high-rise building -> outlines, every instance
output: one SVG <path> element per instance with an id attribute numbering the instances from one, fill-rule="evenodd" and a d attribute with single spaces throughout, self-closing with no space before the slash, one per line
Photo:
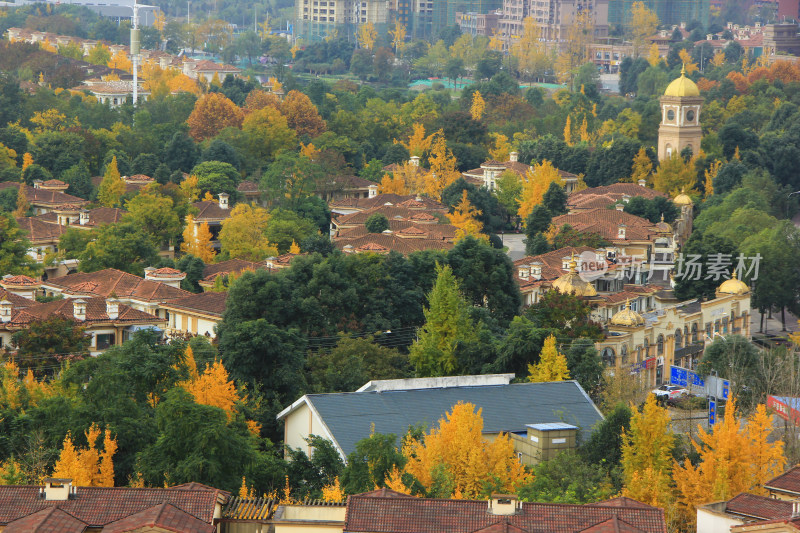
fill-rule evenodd
<path id="1" fill-rule="evenodd" d="M 372 22 L 379 34 L 385 34 L 388 29 L 389 14 L 388 3 L 384 0 L 295 0 L 295 36 L 310 42 L 320 41 L 335 32 L 338 36 L 354 40 L 359 25 Z"/>
<path id="2" fill-rule="evenodd" d="M 499 26 L 506 37 L 520 36 L 523 32 L 524 19 L 530 16 L 534 19 L 541 32 L 541 38 L 548 42 L 557 43 L 563 42 L 567 37 L 568 28 L 581 13 L 589 13 L 593 24 L 595 37 L 606 37 L 608 33 L 608 0 L 503 0 L 502 15 Z"/>
<path id="3" fill-rule="evenodd" d="M 432 26 L 431 31 L 434 36 L 440 31 L 448 26 L 452 26 L 456 24 L 456 12 L 485 14 L 503 8 L 503 0 L 432 0 Z"/>
<path id="4" fill-rule="evenodd" d="M 651 10 L 657 14 L 661 25 L 676 25 L 682 22 L 687 23 L 695 20 L 700 22 L 704 28 L 708 28 L 710 13 L 710 0 L 609 0 L 608 7 L 608 24 L 623 26 L 629 22 L 632 5 L 636 1 L 641 1 Z"/>

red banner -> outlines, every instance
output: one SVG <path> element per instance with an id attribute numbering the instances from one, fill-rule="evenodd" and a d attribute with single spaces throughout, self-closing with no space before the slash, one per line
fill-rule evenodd
<path id="1" fill-rule="evenodd" d="M 795 424 L 800 424 L 800 412 L 798 409 L 791 407 L 791 404 L 798 405 L 800 399 L 789 397 L 778 397 L 770 395 L 768 396 L 767 407 L 773 410 L 778 416 Z"/>

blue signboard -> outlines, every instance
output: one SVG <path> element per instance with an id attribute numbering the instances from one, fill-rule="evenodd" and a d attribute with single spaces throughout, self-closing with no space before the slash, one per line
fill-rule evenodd
<path id="1" fill-rule="evenodd" d="M 689 383 L 696 386 L 700 387 L 704 387 L 705 386 L 704 379 L 699 375 L 693 372 L 689 372 Z"/>
<path id="2" fill-rule="evenodd" d="M 715 424 L 716 414 L 716 401 L 713 399 L 709 399 L 709 415 L 708 413 L 709 419 L 709 426 L 713 426 Z"/>
<path id="3" fill-rule="evenodd" d="M 731 383 L 727 380 L 723 380 L 722 398 L 723 400 L 727 400 L 729 396 L 730 384 Z"/>
<path id="4" fill-rule="evenodd" d="M 670 382 L 671 384 L 683 387 L 687 387 L 687 370 L 677 367 L 673 366 L 671 367 Z"/>

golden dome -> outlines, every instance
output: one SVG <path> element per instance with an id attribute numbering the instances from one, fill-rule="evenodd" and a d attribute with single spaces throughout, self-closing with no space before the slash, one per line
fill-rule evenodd
<path id="1" fill-rule="evenodd" d="M 717 290 L 719 293 L 726 294 L 742 295 L 750 292 L 749 287 L 743 282 L 737 279 L 737 272 L 734 270 L 731 278 L 722 283 Z"/>
<path id="2" fill-rule="evenodd" d="M 561 276 L 552 283 L 552 287 L 566 294 L 571 294 L 580 297 L 589 297 L 598 295 L 596 290 L 592 284 L 582 279 L 577 271 L 577 264 L 573 252 L 569 266 L 569 271 Z"/>
<path id="3" fill-rule="evenodd" d="M 682 97 L 689 96 L 700 96 L 699 88 L 697 86 L 693 81 L 685 76 L 685 65 L 681 71 L 681 76 L 670 83 L 664 92 L 664 96 Z"/>
<path id="4" fill-rule="evenodd" d="M 645 324 L 645 319 L 638 312 L 631 310 L 630 300 L 626 300 L 626 307 L 614 314 L 610 321 L 610 324 L 616 326 L 625 326 L 630 327 L 641 326 Z"/>
<path id="5" fill-rule="evenodd" d="M 665 222 L 663 213 L 662 212 L 660 222 L 656 223 L 655 225 L 658 230 L 665 233 L 671 233 L 673 229 L 671 225 L 670 224 Z"/>
<path id="6" fill-rule="evenodd" d="M 683 205 L 693 206 L 693 202 L 690 196 L 686 194 L 685 189 L 673 199 L 673 203 L 679 206 L 685 206 Z"/>

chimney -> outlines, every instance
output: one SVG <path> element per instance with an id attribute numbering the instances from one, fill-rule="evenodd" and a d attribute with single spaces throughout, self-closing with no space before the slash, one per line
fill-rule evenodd
<path id="1" fill-rule="evenodd" d="M 507 494 L 492 494 L 490 499 L 488 501 L 488 510 L 491 515 L 507 516 L 516 514 L 521 508 L 521 503 L 519 500 L 517 495 Z"/>
<path id="2" fill-rule="evenodd" d="M 10 301 L 3 299 L 5 300 L 0 301 L 0 322 L 5 323 L 9 323 L 11 319 L 12 309 L 12 304 Z"/>
<path id="3" fill-rule="evenodd" d="M 541 279 L 542 267 L 542 263 L 539 261 L 535 261 L 530 264 L 530 273 L 531 277 L 537 280 Z"/>
<path id="4" fill-rule="evenodd" d="M 373 185 L 369 185 L 368 188 L 368 198 L 372 198 L 376 196 L 377 196 L 378 187 L 377 183 Z"/>
<path id="5" fill-rule="evenodd" d="M 685 29 L 686 28 L 686 24 L 685 22 L 681 22 L 680 25 L 681 29 Z"/>
<path id="6" fill-rule="evenodd" d="M 512 162 L 518 162 L 518 152 L 514 151 L 513 151 L 509 153 L 509 161 Z"/>
<path id="7" fill-rule="evenodd" d="M 43 480 L 45 484 L 43 489 L 41 489 L 40 494 L 48 501 L 65 501 L 69 499 L 71 495 L 75 495 L 75 487 L 72 486 L 72 479 L 47 478 Z"/>
<path id="8" fill-rule="evenodd" d="M 411 156 L 409 160 L 409 164 L 413 166 L 419 167 L 420 165 L 420 157 L 416 156 Z"/>
<path id="9" fill-rule="evenodd" d="M 646 180 L 644 179 L 639 179 L 638 181 L 638 185 L 644 187 L 646 187 Z"/>
<path id="10" fill-rule="evenodd" d="M 156 270 L 156 268 L 152 266 L 144 268 L 144 275 L 145 279 L 150 280 L 152 276 L 152 272 Z"/>
<path id="11" fill-rule="evenodd" d="M 621 223 L 618 227 L 618 238 L 621 239 L 626 239 L 626 225 Z"/>
<path id="12" fill-rule="evenodd" d="M 85 225 L 89 222 L 89 218 L 90 218 L 88 210 L 82 209 L 79 215 L 79 224 L 83 226 L 84 225 Z"/>
<path id="13" fill-rule="evenodd" d="M 118 300 L 109 297 L 106 301 L 106 313 L 110 320 L 114 320 L 118 319 L 119 315 L 119 304 Z"/>
<path id="14" fill-rule="evenodd" d="M 38 179 L 33 181 L 33 187 L 36 189 L 40 189 L 43 182 L 43 181 Z"/>
<path id="15" fill-rule="evenodd" d="M 227 210 L 228 206 L 229 194 L 225 193 L 219 193 L 218 197 L 219 199 L 219 208 Z"/>
<path id="16" fill-rule="evenodd" d="M 712 41 L 713 39 L 713 35 L 711 34 L 707 34 L 706 36 L 706 40 L 708 41 Z"/>
<path id="17" fill-rule="evenodd" d="M 797 499 L 792 501 L 792 514 L 791 518 L 795 519 L 796 518 L 800 518 L 800 499 Z"/>
<path id="18" fill-rule="evenodd" d="M 621 212 L 624 211 L 624 204 L 620 203 L 618 204 L 615 205 L 616 210 Z"/>
<path id="19" fill-rule="evenodd" d="M 86 301 L 80 298 L 72 300 L 73 308 L 73 315 L 76 320 L 81 321 L 86 321 Z"/>
<path id="20" fill-rule="evenodd" d="M 530 267 L 528 266 L 523 265 L 519 267 L 518 272 L 518 277 L 521 279 L 527 280 L 530 274 Z"/>

